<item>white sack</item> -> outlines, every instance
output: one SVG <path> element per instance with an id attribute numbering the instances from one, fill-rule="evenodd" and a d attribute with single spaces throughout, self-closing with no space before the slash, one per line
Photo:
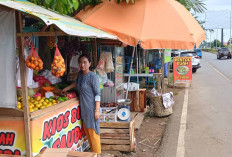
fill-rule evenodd
<path id="1" fill-rule="evenodd" d="M 163 104 L 166 109 L 167 109 L 173 106 L 171 105 L 174 105 L 174 96 L 172 92 L 170 92 L 168 93 L 162 94 Z"/>

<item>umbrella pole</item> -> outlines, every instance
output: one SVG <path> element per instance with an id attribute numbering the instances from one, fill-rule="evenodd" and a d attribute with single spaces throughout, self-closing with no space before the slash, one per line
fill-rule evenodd
<path id="1" fill-rule="evenodd" d="M 138 72 L 139 72 L 138 69 L 138 51 L 136 46 L 136 59 L 137 59 L 136 63 L 137 71 L 136 69 L 137 78 L 137 82 L 139 85 L 139 81 Z"/>
<path id="2" fill-rule="evenodd" d="M 131 71 L 134 58 L 135 48 L 135 46 L 133 49 L 132 58 L 129 71 L 129 75 L 127 85 L 126 98 L 127 100 L 128 96 L 129 84 L 131 75 Z"/>
<path id="3" fill-rule="evenodd" d="M 164 49 L 161 50 L 162 56 L 162 76 L 161 89 L 161 93 L 165 92 L 164 91 L 164 70 L 165 72 L 164 65 L 164 60 L 165 62 L 164 56 L 165 58 L 164 53 Z"/>

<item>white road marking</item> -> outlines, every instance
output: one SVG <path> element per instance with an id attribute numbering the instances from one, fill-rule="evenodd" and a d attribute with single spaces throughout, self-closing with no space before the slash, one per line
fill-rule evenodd
<path id="1" fill-rule="evenodd" d="M 188 100 L 188 90 L 186 86 L 186 88 L 184 97 L 184 101 L 183 105 L 181 118 L 180 123 L 180 127 L 178 141 L 177 148 L 176 157 L 184 157 L 185 155 L 185 136 L 186 128 L 187 120 L 187 116 Z"/>
<path id="2" fill-rule="evenodd" d="M 204 60 L 206 63 L 218 73 L 228 81 L 231 82 L 231 79 L 230 79 L 217 69 L 212 66 L 208 61 Z"/>

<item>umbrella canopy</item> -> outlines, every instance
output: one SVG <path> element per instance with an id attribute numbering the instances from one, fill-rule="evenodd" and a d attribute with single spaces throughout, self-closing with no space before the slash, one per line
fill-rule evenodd
<path id="1" fill-rule="evenodd" d="M 178 2 L 174 0 L 136 0 L 136 4 L 126 4 L 124 1 L 119 4 L 115 1 L 103 0 L 104 2 L 94 7 L 89 7 L 79 13 L 74 17 L 79 19 L 83 22 L 87 24 L 103 30 L 109 33 L 116 35 L 118 39 L 127 44 L 132 46 L 136 46 L 141 41 L 141 46 L 145 49 L 169 48 L 174 49 L 192 49 L 195 43 L 197 47 L 205 38 L 205 32 L 188 10 L 187 10 Z"/>

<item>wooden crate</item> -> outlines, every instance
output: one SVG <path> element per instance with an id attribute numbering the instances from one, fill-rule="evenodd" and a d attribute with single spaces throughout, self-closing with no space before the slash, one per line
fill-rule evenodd
<path id="1" fill-rule="evenodd" d="M 130 91 L 128 94 L 128 99 L 131 99 L 132 101 L 132 103 L 130 105 L 130 111 L 135 112 L 144 112 L 144 111 L 146 107 L 146 89 L 140 89 L 136 91 Z"/>
<path id="2" fill-rule="evenodd" d="M 129 122 L 101 122 L 100 125 L 100 129 L 101 144 L 102 150 L 107 151 L 122 151 L 129 152 L 133 151 L 133 150 L 135 146 L 135 128 L 134 119 L 133 119 Z"/>

